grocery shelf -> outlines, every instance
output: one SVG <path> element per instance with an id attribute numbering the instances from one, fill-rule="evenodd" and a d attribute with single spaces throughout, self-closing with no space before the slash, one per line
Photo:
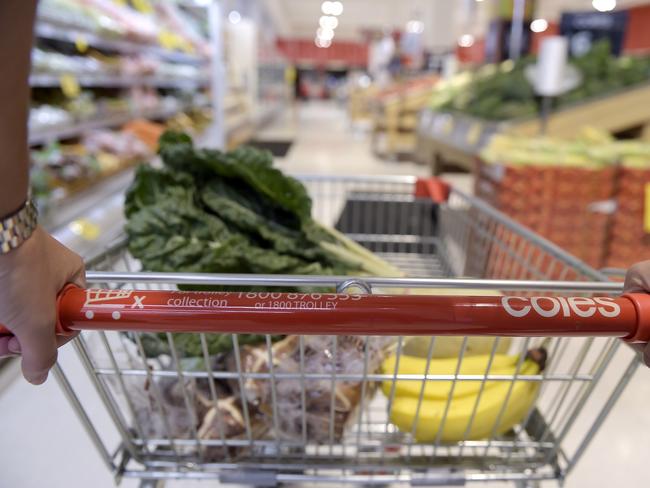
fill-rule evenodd
<path id="1" fill-rule="evenodd" d="M 474 162 L 477 155 L 495 133 L 506 130 L 508 123 L 488 121 L 457 113 L 440 112 L 427 108 L 420 112 L 417 128 L 416 159 L 421 162 L 430 165 L 435 175 L 441 170 L 441 163 L 448 160 L 470 171 L 473 169 Z"/>
<path id="2" fill-rule="evenodd" d="M 420 112 L 417 131 L 418 141 L 416 151 L 417 160 L 431 166 L 434 173 L 439 172 L 444 162 L 451 162 L 471 171 L 474 166 L 475 158 L 495 133 L 505 133 L 528 137 L 537 135 L 540 131 L 540 120 L 537 116 L 498 121 L 485 120 L 460 113 L 438 111 L 431 108 L 427 108 Z M 582 127 L 589 126 L 612 134 L 631 129 L 642 127 L 646 138 L 650 131 L 650 83 L 643 83 L 626 89 L 607 93 L 561 107 L 550 114 L 546 128 L 546 134 L 550 136 L 567 137 L 575 136 Z"/>
<path id="3" fill-rule="evenodd" d="M 44 226 L 57 240 L 83 257 L 88 258 L 105 248 L 123 231 L 124 219 L 123 211 L 124 193 L 133 178 L 133 168 L 128 168 L 93 184 L 87 189 L 79 194 L 68 197 L 56 208 L 56 212 L 50 212 L 45 215 L 43 221 Z M 100 229 L 101 233 L 83 231 L 88 229 Z"/>
<path id="4" fill-rule="evenodd" d="M 167 78 L 152 76 L 129 76 L 99 74 L 95 75 L 80 75 L 75 78 L 81 87 L 120 87 L 151 86 L 162 88 L 191 89 L 206 86 L 209 82 L 209 77 L 204 77 L 193 79 Z M 32 74 L 29 79 L 31 87 L 59 87 L 61 83 L 59 79 L 62 74 Z"/>
<path id="5" fill-rule="evenodd" d="M 185 110 L 195 106 L 192 103 L 188 105 L 179 105 L 175 107 L 162 108 L 151 110 L 122 112 L 105 116 L 95 119 L 82 121 L 69 125 L 62 126 L 58 125 L 53 127 L 36 131 L 30 131 L 29 140 L 29 145 L 37 145 L 46 143 L 53 140 L 69 138 L 77 136 L 87 131 L 116 126 L 124 124 L 135 118 L 155 119 L 162 118 L 167 118 Z"/>
<path id="6" fill-rule="evenodd" d="M 100 49 L 120 52 L 126 54 L 143 54 L 143 53 L 156 55 L 173 62 L 191 64 L 201 64 L 206 62 L 206 59 L 185 53 L 169 50 L 162 47 L 138 42 L 106 38 L 83 30 L 76 27 L 60 26 L 45 19 L 39 19 L 35 28 L 35 35 L 40 38 L 66 42 L 75 44 L 82 43 Z"/>

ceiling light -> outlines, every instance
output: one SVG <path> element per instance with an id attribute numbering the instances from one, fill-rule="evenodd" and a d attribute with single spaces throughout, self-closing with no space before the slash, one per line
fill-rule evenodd
<path id="1" fill-rule="evenodd" d="M 323 14 L 328 15 L 330 15 L 332 12 L 332 6 L 333 2 L 329 1 L 324 1 L 321 6 L 321 10 Z"/>
<path id="2" fill-rule="evenodd" d="M 337 27 L 339 22 L 337 18 L 333 16 L 321 16 L 319 20 L 319 25 L 324 29 L 329 29 L 333 30 Z"/>
<path id="3" fill-rule="evenodd" d="M 601 12 L 606 12 L 614 10 L 616 6 L 616 0 L 592 0 L 592 6 L 597 10 Z"/>
<path id="4" fill-rule="evenodd" d="M 317 33 L 317 37 L 322 40 L 332 40 L 334 36 L 334 31 L 331 29 L 318 28 Z"/>
<path id="5" fill-rule="evenodd" d="M 547 20 L 543 19 L 539 18 L 541 19 L 536 19 L 531 22 L 530 27 L 531 31 L 536 33 L 540 33 L 546 31 L 548 27 L 548 23 Z"/>
<path id="6" fill-rule="evenodd" d="M 424 23 L 421 21 L 416 20 L 412 20 L 407 23 L 406 28 L 407 32 L 412 33 L 421 34 L 424 30 Z"/>
<path id="7" fill-rule="evenodd" d="M 320 48 L 327 48 L 331 46 L 331 40 L 322 39 L 318 37 L 316 37 L 314 41 L 316 46 Z"/>
<path id="8" fill-rule="evenodd" d="M 331 4 L 330 8 L 330 14 L 336 16 L 340 16 L 343 12 L 343 6 L 342 2 L 338 1 L 334 1 L 329 3 Z"/>
<path id="9" fill-rule="evenodd" d="M 229 13 L 228 17 L 229 21 L 233 24 L 238 24 L 241 20 L 241 15 L 238 11 L 234 10 Z"/>
<path id="10" fill-rule="evenodd" d="M 459 38 L 458 42 L 458 46 L 467 48 L 473 46 L 474 44 L 474 38 L 475 37 L 470 34 L 464 34 Z"/>

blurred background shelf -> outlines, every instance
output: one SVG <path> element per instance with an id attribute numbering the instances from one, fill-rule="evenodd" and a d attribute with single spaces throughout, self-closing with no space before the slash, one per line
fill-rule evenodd
<path id="1" fill-rule="evenodd" d="M 88 131 L 99 129 L 119 126 L 125 124 L 131 120 L 138 118 L 155 120 L 158 119 L 166 119 L 192 107 L 192 105 L 180 105 L 176 107 L 118 113 L 83 121 L 76 122 L 68 126 L 57 126 L 49 128 L 30 131 L 29 140 L 30 145 L 37 145 L 46 143 L 50 141 L 70 138 L 79 136 Z"/>
<path id="2" fill-rule="evenodd" d="M 74 76 L 77 82 L 81 87 L 90 87 L 127 88 L 141 86 L 148 86 L 161 88 L 178 89 L 188 89 L 204 87 L 210 82 L 208 78 L 187 79 L 175 78 L 165 78 L 153 76 L 132 76 L 110 75 L 96 74 L 98 75 L 87 75 Z M 66 75 L 66 73 L 59 74 L 32 74 L 29 79 L 31 87 L 61 87 L 61 77 Z"/>
<path id="3" fill-rule="evenodd" d="M 168 49 L 154 45 L 118 39 L 112 39 L 99 36 L 91 32 L 78 29 L 74 26 L 59 25 L 46 19 L 40 19 L 35 28 L 35 35 L 40 38 L 69 43 L 83 48 L 87 46 L 102 50 L 113 51 L 128 54 L 151 54 L 172 62 L 196 64 L 206 63 L 207 59 L 202 57 Z"/>

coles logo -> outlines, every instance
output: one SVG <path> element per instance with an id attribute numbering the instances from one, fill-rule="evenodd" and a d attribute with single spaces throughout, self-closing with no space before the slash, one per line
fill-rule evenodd
<path id="1" fill-rule="evenodd" d="M 611 318 L 619 316 L 621 310 L 619 305 L 615 302 L 613 298 L 601 297 L 594 298 L 580 297 L 534 297 L 530 298 L 511 296 L 504 296 L 501 301 L 504 308 L 508 314 L 514 317 L 525 317 L 532 313 L 542 317 L 554 317 L 558 316 L 567 317 L 576 316 L 586 318 L 593 316 L 598 313 L 604 317 Z"/>

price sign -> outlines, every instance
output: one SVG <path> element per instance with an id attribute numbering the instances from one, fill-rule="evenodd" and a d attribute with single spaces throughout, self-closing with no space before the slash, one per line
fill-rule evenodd
<path id="1" fill-rule="evenodd" d="M 454 126 L 454 122 L 452 117 L 448 115 L 444 116 L 438 120 L 438 124 L 439 130 L 441 134 L 447 136 L 451 134 L 453 130 Z"/>
<path id="2" fill-rule="evenodd" d="M 60 86 L 65 96 L 69 98 L 75 98 L 79 96 L 81 92 L 81 88 L 77 79 L 74 75 L 70 74 L 62 74 L 59 79 Z"/>
<path id="3" fill-rule="evenodd" d="M 482 133 L 482 125 L 479 121 L 472 124 L 467 132 L 466 139 L 467 144 L 471 146 L 475 146 L 478 142 Z"/>
<path id="4" fill-rule="evenodd" d="M 88 48 L 89 47 L 88 42 L 85 36 L 81 34 L 80 34 L 76 36 L 75 41 L 75 46 L 78 52 L 83 54 L 87 52 Z"/>
<path id="5" fill-rule="evenodd" d="M 643 231 L 648 234 L 650 234 L 650 183 L 646 183 L 644 190 L 645 196 L 644 194 L 643 217 Z"/>
<path id="6" fill-rule="evenodd" d="M 132 3 L 135 9 L 141 12 L 141 13 L 148 14 L 152 13 L 154 9 L 149 1 L 150 0 L 132 0 Z"/>
<path id="7" fill-rule="evenodd" d="M 158 40 L 160 45 L 164 48 L 169 50 L 173 50 L 176 48 L 178 41 L 177 36 L 173 33 L 169 31 L 162 29 L 158 35 Z"/>
<path id="8" fill-rule="evenodd" d="M 73 233 L 79 236 L 88 241 L 93 241 L 97 239 L 100 235 L 101 231 L 98 225 L 84 218 L 73 221 L 67 226 Z"/>

